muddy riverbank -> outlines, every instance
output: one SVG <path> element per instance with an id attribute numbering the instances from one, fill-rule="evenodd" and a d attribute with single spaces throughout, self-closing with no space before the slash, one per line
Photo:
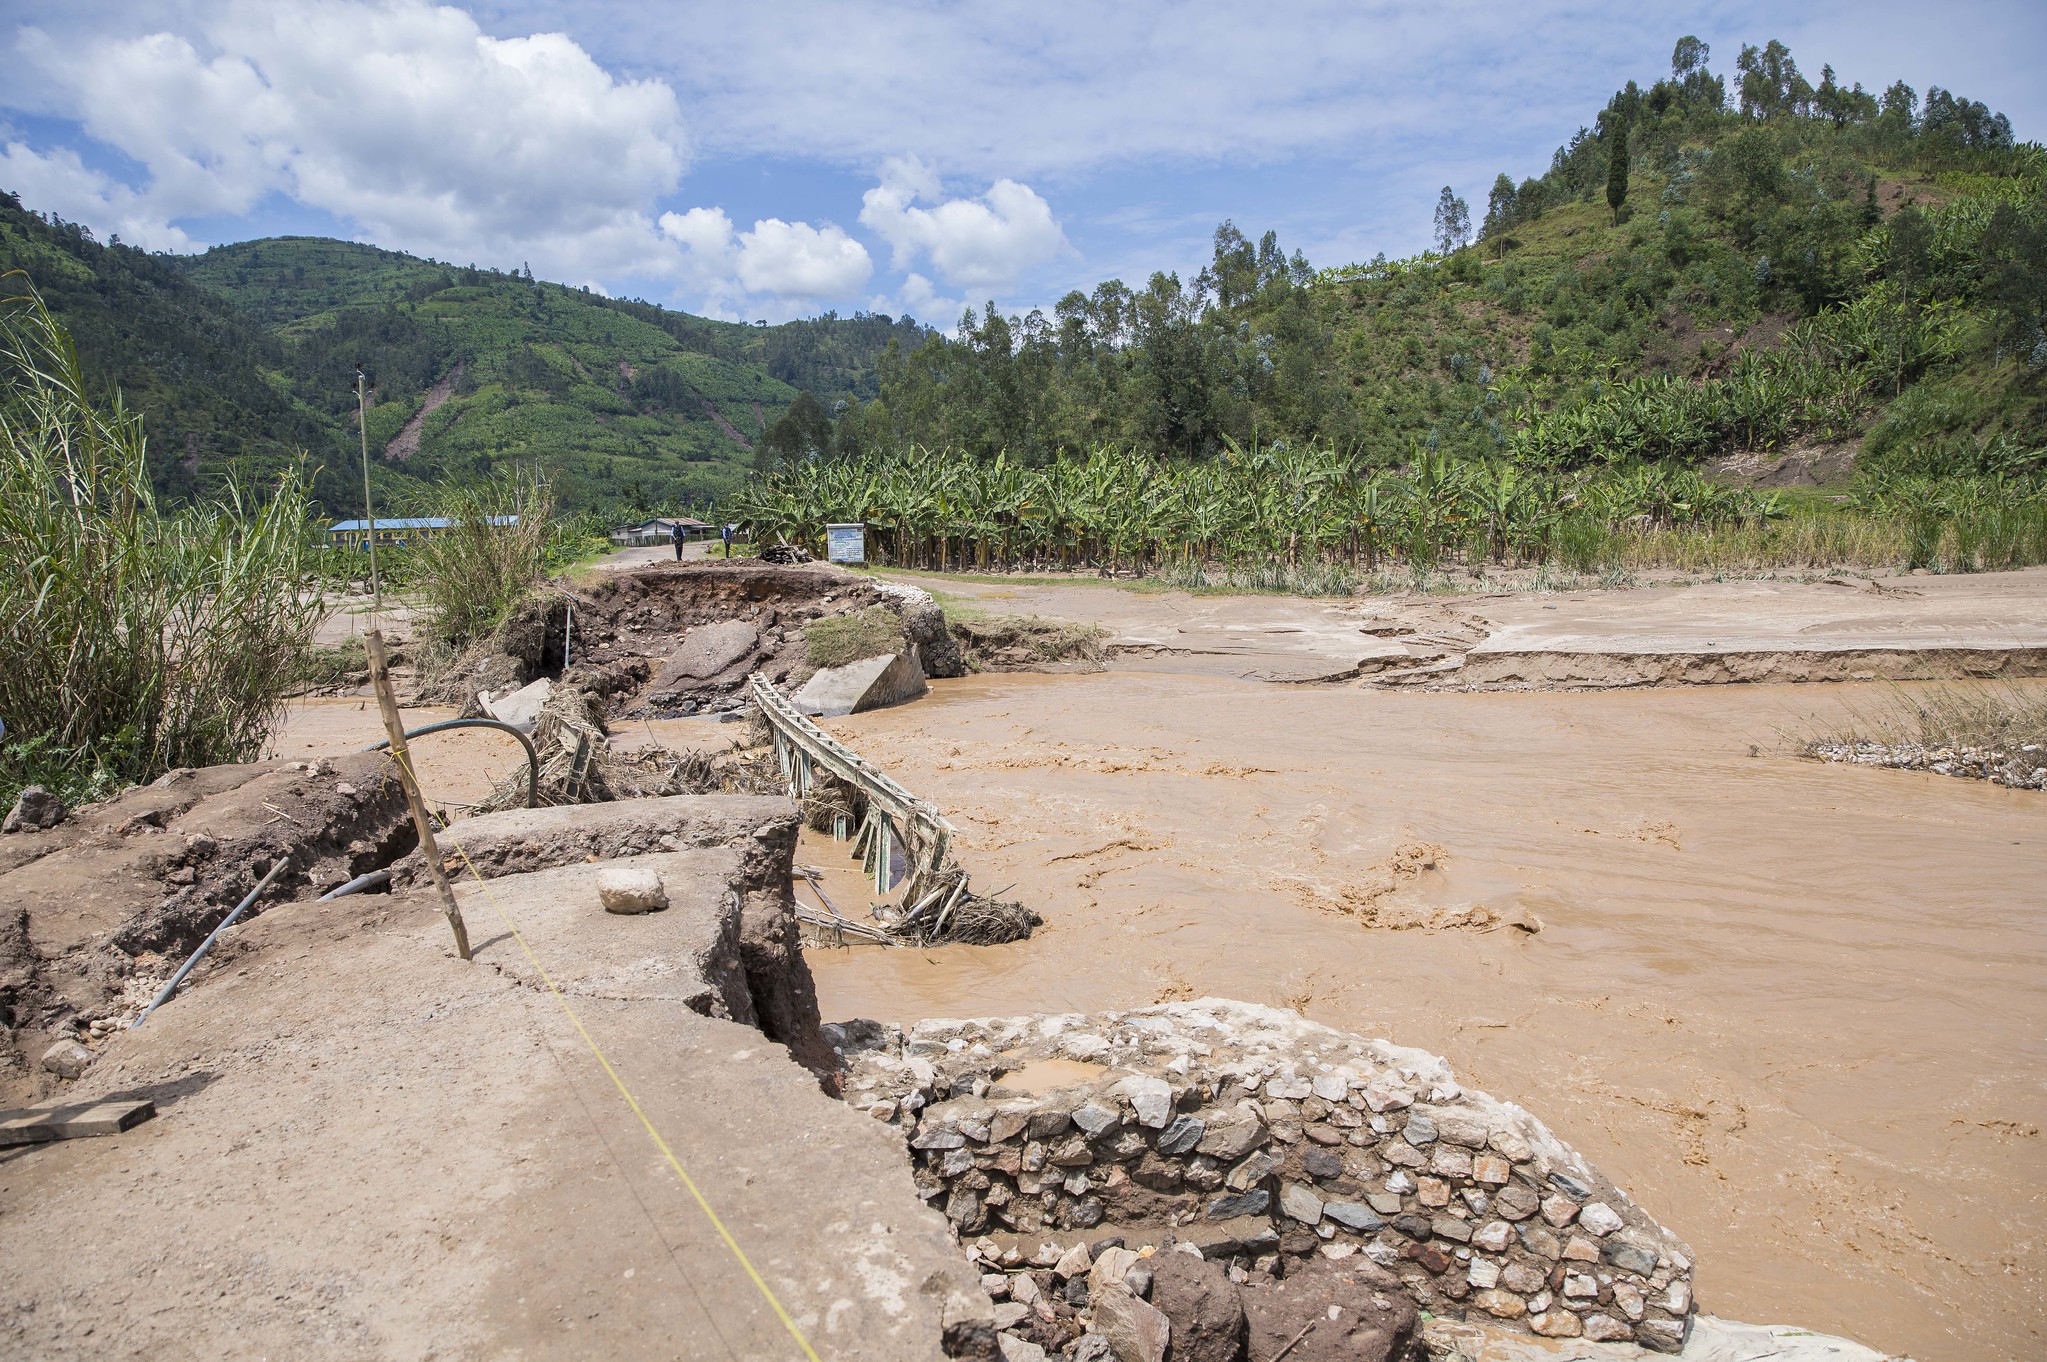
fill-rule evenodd
<path id="1" fill-rule="evenodd" d="M 832 722 L 834 729 L 952 816 L 978 878 L 1018 885 L 1049 923 L 1032 941 L 995 949 L 812 951 L 824 1016 L 896 1019 L 1056 1010 L 1090 1011 L 1214 993 L 1299 1008 L 1316 1021 L 1441 1052 L 1473 1083 L 1534 1110 L 1697 1248 L 1701 1306 L 1734 1318 L 1790 1320 L 1926 1359 L 2036 1356 L 2042 1345 L 2042 1208 L 2047 944 L 2047 842 L 2039 795 L 1914 774 L 1795 761 L 1791 738 L 1889 694 L 1883 687 L 1708 687 L 1602 694 L 1437 694 L 1268 686 L 1214 677 L 1113 672 L 1092 677 L 992 677 L 940 682 L 921 704 Z"/>
<path id="2" fill-rule="evenodd" d="M 935 592 L 953 610 L 1043 615 L 1102 628 L 1111 670 L 1183 672 L 1277 682 L 1417 686 L 1448 689 L 1585 689 L 1740 681 L 1832 681 L 2047 675 L 2047 568 L 1960 576 L 1831 576 L 1650 585 L 1617 590 L 1492 590 L 1338 598 L 1192 594 L 1100 580 L 1016 577 L 961 579 L 925 574 L 891 574 Z"/>

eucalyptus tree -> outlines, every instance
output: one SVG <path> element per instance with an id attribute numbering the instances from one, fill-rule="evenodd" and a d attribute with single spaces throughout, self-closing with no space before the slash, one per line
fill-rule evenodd
<path id="1" fill-rule="evenodd" d="M 1468 207 L 1463 199 L 1456 195 L 1452 187 L 1447 185 L 1441 189 L 1434 216 L 1434 234 L 1439 251 L 1446 256 L 1466 243 L 1470 233 L 1470 217 Z"/>

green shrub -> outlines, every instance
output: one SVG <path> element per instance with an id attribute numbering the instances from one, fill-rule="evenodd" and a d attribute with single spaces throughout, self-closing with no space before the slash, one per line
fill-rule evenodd
<path id="1" fill-rule="evenodd" d="M 426 607 L 426 625 L 432 636 L 454 646 L 481 637 L 497 627 L 548 572 L 553 497 L 538 476 L 498 475 L 477 484 L 447 487 L 418 503 L 418 514 L 445 517 L 454 525 L 408 548 L 418 592 Z"/>

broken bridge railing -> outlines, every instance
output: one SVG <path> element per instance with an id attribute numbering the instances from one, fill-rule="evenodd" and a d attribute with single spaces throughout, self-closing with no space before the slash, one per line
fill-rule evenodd
<path id="1" fill-rule="evenodd" d="M 852 855 L 859 857 L 878 894 L 889 892 L 895 851 L 900 847 L 907 865 L 903 916 L 898 925 L 909 926 L 936 906 L 940 923 L 967 890 L 967 875 L 951 862 L 951 842 L 956 830 L 929 801 L 919 798 L 816 725 L 758 671 L 750 678 L 754 700 L 771 732 L 777 763 L 792 796 L 802 800 L 810 794 L 822 772 L 851 788 L 865 810 L 853 835 Z M 835 836 L 843 838 L 846 828 L 834 828 Z"/>

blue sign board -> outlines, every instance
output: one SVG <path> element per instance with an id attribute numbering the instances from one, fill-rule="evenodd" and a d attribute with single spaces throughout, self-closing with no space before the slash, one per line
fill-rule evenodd
<path id="1" fill-rule="evenodd" d="M 864 563 L 864 523 L 830 524 L 826 525 L 827 535 L 828 560 L 833 563 Z"/>

